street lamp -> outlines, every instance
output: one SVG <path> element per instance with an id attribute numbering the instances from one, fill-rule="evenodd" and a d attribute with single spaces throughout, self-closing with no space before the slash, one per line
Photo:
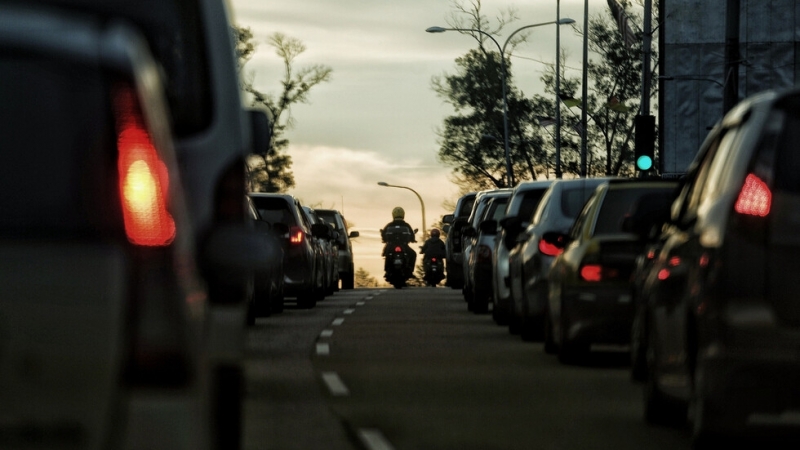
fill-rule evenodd
<path id="1" fill-rule="evenodd" d="M 505 59 L 505 50 L 507 45 L 513 36 L 519 32 L 526 29 L 546 25 L 553 24 L 562 25 L 576 23 L 572 18 L 564 18 L 559 20 L 529 25 L 521 27 L 511 33 L 506 39 L 502 47 L 492 35 L 485 31 L 477 29 L 465 28 L 447 28 L 436 26 L 427 28 L 425 32 L 434 33 L 441 33 L 447 31 L 476 32 L 484 35 L 491 39 L 496 45 L 501 54 L 501 73 L 504 128 L 504 147 L 507 175 L 507 187 L 514 187 L 514 182 L 510 156 L 507 93 L 506 79 L 507 77 L 507 71 Z"/>
<path id="2" fill-rule="evenodd" d="M 382 181 L 377 183 L 379 186 L 388 187 L 400 188 L 410 190 L 416 195 L 419 200 L 421 205 L 422 217 L 422 229 L 423 227 L 422 237 L 423 243 L 426 239 L 426 233 L 425 208 L 423 200 L 419 193 L 417 193 L 414 189 L 405 186 L 391 185 Z"/>

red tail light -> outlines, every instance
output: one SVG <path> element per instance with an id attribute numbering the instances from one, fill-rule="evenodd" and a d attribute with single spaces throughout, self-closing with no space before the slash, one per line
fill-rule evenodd
<path id="1" fill-rule="evenodd" d="M 765 182 L 753 174 L 749 174 L 746 179 L 737 199 L 734 207 L 735 211 L 741 214 L 762 217 L 766 217 L 770 211 L 771 205 L 772 194 L 769 188 Z"/>
<path id="2" fill-rule="evenodd" d="M 290 228 L 290 232 L 289 239 L 291 244 L 295 245 L 302 244 L 304 240 L 305 235 L 304 231 L 300 228 L 296 226 Z"/>
<path id="3" fill-rule="evenodd" d="M 559 248 L 559 247 L 542 239 L 540 239 L 538 246 L 539 251 L 546 256 L 550 256 L 554 257 L 559 255 L 563 252 L 563 248 Z"/>
<path id="4" fill-rule="evenodd" d="M 606 281 L 610 279 L 614 279 L 619 278 L 620 274 L 618 269 L 605 267 L 599 264 L 587 264 L 580 267 L 580 276 L 584 281 L 591 282 L 595 282 Z"/>
<path id="5" fill-rule="evenodd" d="M 124 85 L 115 89 L 114 102 L 117 127 L 118 167 L 123 216 L 127 237 L 133 244 L 147 246 L 167 246 L 174 240 L 176 230 L 174 220 L 167 208 L 167 196 L 169 185 L 168 172 L 155 147 L 145 126 L 141 110 L 132 87 Z"/>
<path id="6" fill-rule="evenodd" d="M 435 263 L 437 260 L 436 258 L 431 258 L 431 261 Z"/>
<path id="7" fill-rule="evenodd" d="M 394 250 L 396 253 L 400 253 L 402 252 L 402 248 L 400 246 L 396 246 Z"/>

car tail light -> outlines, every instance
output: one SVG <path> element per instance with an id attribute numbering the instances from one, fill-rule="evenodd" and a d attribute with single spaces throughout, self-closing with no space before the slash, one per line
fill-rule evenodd
<path id="1" fill-rule="evenodd" d="M 435 263 L 437 260 L 437 258 L 431 258 L 431 261 Z"/>
<path id="2" fill-rule="evenodd" d="M 145 126 L 142 112 L 133 88 L 128 85 L 119 85 L 114 92 L 114 102 L 117 133 L 119 183 L 125 229 L 129 241 L 136 245 L 151 246 L 167 246 L 174 240 L 176 230 L 174 220 L 167 208 L 167 195 L 169 187 L 169 180 L 166 166 L 160 158 Z"/>
<path id="3" fill-rule="evenodd" d="M 580 267 L 580 276 L 582 280 L 589 282 L 597 282 L 606 281 L 619 278 L 620 274 L 618 269 L 614 268 L 606 267 L 600 264 L 586 264 Z"/>
<path id="4" fill-rule="evenodd" d="M 564 249 L 557 246 L 544 240 L 545 239 L 540 239 L 538 246 L 539 251 L 546 256 L 550 256 L 554 257 L 559 255 L 563 253 Z"/>
<path id="5" fill-rule="evenodd" d="M 300 227 L 294 226 L 290 228 L 289 239 L 291 244 L 296 245 L 302 244 L 304 241 L 305 233 Z"/>
<path id="6" fill-rule="evenodd" d="M 746 178 L 743 186 L 735 203 L 734 209 L 739 214 L 763 217 L 767 216 L 771 207 L 772 194 L 766 183 L 754 174 L 749 174 Z"/>

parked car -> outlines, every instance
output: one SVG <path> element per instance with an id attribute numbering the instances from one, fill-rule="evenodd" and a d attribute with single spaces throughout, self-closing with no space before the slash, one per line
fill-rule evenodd
<path id="1" fill-rule="evenodd" d="M 523 340 L 529 341 L 542 338 L 547 301 L 547 277 L 552 261 L 559 251 L 546 243 L 543 239 L 544 234 L 548 232 L 565 233 L 569 231 L 585 202 L 599 185 L 608 181 L 608 178 L 583 178 L 579 179 L 555 180 L 545 194 L 532 217 L 529 225 L 514 238 L 514 234 L 522 227 L 513 225 L 521 219 L 507 218 L 506 224 L 510 242 L 516 240 L 516 244 L 509 252 L 509 283 L 511 295 L 511 306 L 509 310 L 509 330 L 512 334 L 519 333 Z"/>
<path id="2" fill-rule="evenodd" d="M 445 215 L 442 220 L 444 225 L 443 230 L 446 234 L 445 245 L 446 243 L 446 270 L 447 276 L 445 284 L 453 289 L 462 289 L 464 284 L 463 273 L 463 238 L 461 235 L 461 229 L 467 224 L 477 193 L 468 193 L 459 198 L 453 214 Z"/>
<path id="3" fill-rule="evenodd" d="M 570 364 L 582 361 L 593 345 L 602 344 L 625 346 L 629 345 L 634 311 L 630 284 L 638 255 L 644 251 L 646 242 L 635 230 L 634 223 L 640 224 L 657 218 L 652 214 L 673 200 L 676 183 L 658 180 L 611 180 L 599 186 L 588 200 L 569 233 L 546 232 L 542 238 L 547 244 L 562 251 L 551 264 L 548 277 L 548 303 L 545 321 L 545 346 L 548 350 L 557 349 L 560 362 Z"/>
<path id="4" fill-rule="evenodd" d="M 313 227 L 321 224 L 320 231 L 313 235 L 320 252 L 324 276 L 323 285 L 324 296 L 331 295 L 335 292 L 339 280 L 338 259 L 338 247 L 335 243 L 335 231 L 331 225 L 326 222 L 318 215 L 314 209 L 308 206 L 303 206 L 303 209 Z"/>
<path id="5" fill-rule="evenodd" d="M 493 255 L 500 220 L 504 217 L 505 209 L 511 195 L 511 191 L 505 191 L 500 195 L 487 196 L 488 200 L 486 207 L 482 216 L 479 220 L 478 230 L 468 227 L 462 230 L 464 236 L 474 239 L 467 257 L 467 281 L 464 286 L 468 286 L 472 289 L 468 294 L 468 309 L 476 313 L 485 313 L 492 302 L 493 286 Z"/>
<path id="6" fill-rule="evenodd" d="M 462 277 L 464 282 L 462 292 L 469 309 L 472 310 L 472 304 L 474 292 L 474 287 L 470 282 L 470 260 L 473 246 L 476 242 L 478 235 L 478 230 L 480 223 L 484 216 L 489 200 L 496 196 L 507 196 L 511 194 L 511 189 L 497 189 L 478 192 L 467 222 L 462 228 L 461 232 L 463 269 Z"/>
<path id="7" fill-rule="evenodd" d="M 685 178 L 664 233 L 665 240 L 646 281 L 647 379 L 645 386 L 645 416 L 651 423 L 682 422 L 690 410 L 695 445 L 710 447 L 720 438 L 787 436 L 797 439 L 800 431 L 793 417 L 800 408 L 800 389 L 796 381 L 800 373 L 800 303 L 796 300 L 800 287 L 798 250 L 800 246 L 800 152 L 800 90 L 784 91 L 770 91 L 751 97 L 733 108 L 709 134 Z"/>
<path id="8" fill-rule="evenodd" d="M 284 271 L 283 266 L 285 237 L 289 231 L 289 227 L 279 222 L 274 224 L 261 220 L 257 210 L 250 197 L 246 197 L 253 225 L 257 230 L 263 234 L 270 247 L 277 249 L 276 255 L 277 261 L 273 261 L 267 270 L 254 273 L 254 289 L 248 309 L 247 318 L 247 326 L 254 326 L 256 317 L 263 317 L 282 312 L 284 308 Z"/>
<path id="9" fill-rule="evenodd" d="M 0 129 L 3 163 L 0 167 L 0 278 L 0 352 L 1 446 L 5 448 L 147 448 L 208 449 L 215 433 L 207 419 L 214 405 L 205 335 L 207 294 L 198 269 L 193 232 L 177 163 L 162 75 L 141 34 L 133 27 L 49 8 L 1 4 L 0 9 Z"/>
<path id="10" fill-rule="evenodd" d="M 333 225 L 338 234 L 337 240 L 339 260 L 338 262 L 339 272 L 339 277 L 341 281 L 341 289 L 354 289 L 354 276 L 355 272 L 354 265 L 352 246 L 350 239 L 359 237 L 359 231 L 354 231 L 348 232 L 347 222 L 339 211 L 335 210 L 316 209 L 317 214 Z"/>
<path id="11" fill-rule="evenodd" d="M 323 225 L 312 225 L 298 200 L 289 194 L 266 193 L 250 193 L 249 195 L 262 221 L 269 223 L 273 227 L 279 224 L 288 227 L 289 231 L 284 237 L 284 257 L 283 262 L 285 278 L 284 291 L 286 297 L 295 297 L 299 308 L 311 308 L 315 306 L 316 302 L 324 298 L 324 269 L 321 249 L 317 247 L 316 239 L 323 233 L 327 233 L 327 227 Z M 316 231 L 317 237 L 313 236 Z"/>
<path id="12" fill-rule="evenodd" d="M 493 254 L 493 275 L 492 279 L 493 293 L 493 302 L 492 315 L 495 322 L 499 325 L 507 325 L 511 300 L 511 293 L 509 283 L 509 251 L 516 243 L 517 235 L 530 224 L 530 220 L 546 191 L 552 183 L 552 180 L 521 182 L 514 190 L 505 210 L 503 219 L 499 223 L 501 227 L 498 233 Z"/>
<path id="13" fill-rule="evenodd" d="M 274 260 L 260 243 L 263 237 L 252 228 L 244 198 L 246 194 L 246 156 L 268 145 L 269 133 L 264 111 L 246 110 L 242 102 L 237 62 L 226 0 L 3 0 L 5 4 L 46 5 L 93 16 L 105 23 L 128 22 L 142 33 L 166 80 L 164 85 L 181 180 L 185 187 L 188 212 L 197 239 L 196 246 L 201 272 L 207 286 L 209 303 L 208 336 L 212 370 L 217 398 L 210 418 L 218 430 L 213 445 L 219 448 L 234 449 L 241 447 L 243 374 L 241 363 L 244 355 L 246 311 L 253 288 L 253 275 L 264 261 Z"/>

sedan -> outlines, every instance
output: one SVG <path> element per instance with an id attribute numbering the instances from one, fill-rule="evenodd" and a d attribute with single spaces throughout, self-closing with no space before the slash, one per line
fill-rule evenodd
<path id="1" fill-rule="evenodd" d="M 548 314 L 545 319 L 545 344 L 547 350 L 557 349 L 560 362 L 569 364 L 580 361 L 594 344 L 629 345 L 634 310 L 630 284 L 637 256 L 644 251 L 645 241 L 635 231 L 634 223 L 643 221 L 645 217 L 651 217 L 650 212 L 664 204 L 668 204 L 674 194 L 676 183 L 663 181 L 613 180 L 599 187 L 585 205 L 569 234 L 549 233 L 544 236 L 545 243 L 564 251 L 555 258 L 549 272 Z"/>

